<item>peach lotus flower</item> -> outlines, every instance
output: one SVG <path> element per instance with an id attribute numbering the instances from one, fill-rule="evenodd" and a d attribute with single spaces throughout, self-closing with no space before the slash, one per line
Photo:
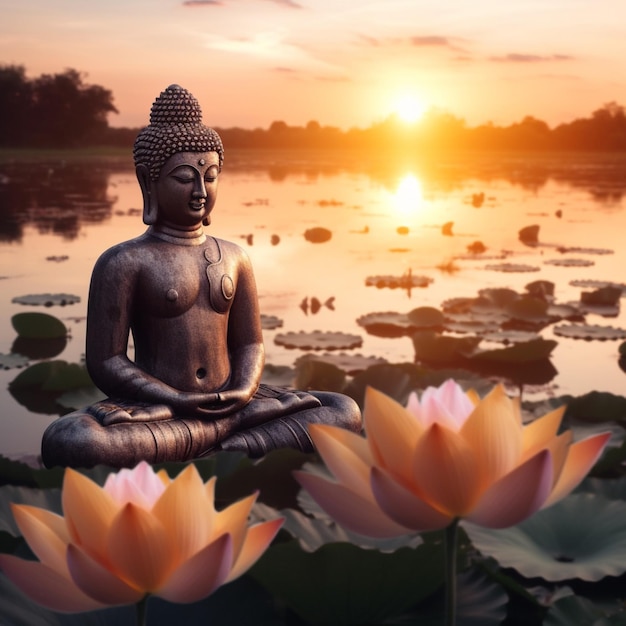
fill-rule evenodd
<path id="1" fill-rule="evenodd" d="M 240 576 L 258 559 L 272 541 L 284 520 L 279 519 L 247 527 L 247 520 L 257 494 L 245 498 L 218 512 L 214 507 L 215 477 L 204 484 L 194 465 L 189 465 L 172 481 L 163 470 L 156 474 L 148 463 L 142 462 L 132 470 L 124 469 L 108 476 L 103 488 L 83 475 L 70 469 L 66 469 L 62 494 L 63 516 L 32 506 L 11 504 L 18 527 L 39 561 L 27 561 L 8 554 L 0 555 L 0 567 L 12 582 L 37 603 L 57 612 L 78 612 L 142 602 L 150 594 L 172 602 L 191 603 L 208 596 L 220 586 Z"/>
<path id="2" fill-rule="evenodd" d="M 336 481 L 303 471 L 296 472 L 296 478 L 326 512 L 347 529 L 363 535 L 382 538 L 441 529 L 460 519 L 491 528 L 501 528 L 515 525 L 539 510 L 552 504 L 566 495 L 579 484 L 599 457 L 610 436 L 604 433 L 573 443 L 571 431 L 558 432 L 565 408 L 561 407 L 526 425 L 522 424 L 519 401 L 508 397 L 500 384 L 481 400 L 474 391 L 465 393 L 457 383 L 449 379 L 439 387 L 425 389 L 420 403 L 416 394 L 411 394 L 406 408 L 384 394 L 371 388 L 366 391 L 364 414 L 366 437 L 329 425 L 310 425 L 309 430 L 318 452 Z"/>

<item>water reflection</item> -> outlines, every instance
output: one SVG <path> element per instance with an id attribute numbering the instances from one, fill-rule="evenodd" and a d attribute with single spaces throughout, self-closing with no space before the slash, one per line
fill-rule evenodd
<path id="1" fill-rule="evenodd" d="M 68 162 L 58 161 L 27 163 L 14 162 L 1 165 L 0 202 L 0 242 L 21 241 L 25 226 L 33 226 L 40 234 L 51 233 L 72 241 L 78 236 L 82 224 L 101 222 L 109 217 L 116 198 L 108 194 L 110 169 L 94 162 Z"/>
<path id="2" fill-rule="evenodd" d="M 621 202 L 626 191 L 626 157 L 620 155 L 523 157 L 511 155 L 401 159 L 341 153 L 228 152 L 211 232 L 245 247 L 255 268 L 262 313 L 278 323 L 263 328 L 269 366 L 292 368 L 300 353 L 275 343 L 276 334 L 320 331 L 363 336 L 363 347 L 356 350 L 363 359 L 381 359 L 398 366 L 414 362 L 416 350 L 404 332 L 391 337 L 367 332 L 356 321 L 366 314 L 401 313 L 422 305 L 442 309 L 445 301 L 455 298 L 475 298 L 482 288 L 505 287 L 521 294 L 532 279 L 540 278 L 555 283 L 554 301 L 564 304 L 579 300 L 586 281 L 622 281 L 626 257 L 622 243 L 626 219 Z M 119 161 L 58 161 L 0 164 L 0 271 L 5 296 L 0 303 L 0 353 L 19 352 L 33 361 L 60 359 L 73 364 L 81 362 L 84 345 L 84 320 L 90 272 L 98 255 L 109 246 L 144 232 L 140 211 L 141 199 L 130 158 Z M 544 338 L 559 341 L 550 361 L 514 371 L 500 365 L 484 374 L 507 377 L 511 384 L 543 386 L 541 394 L 585 393 L 591 389 L 619 391 L 624 375 L 617 358 L 617 342 L 585 342 L 554 336 L 551 325 L 538 331 Z M 52 395 L 34 405 L 33 389 L 6 389 L 18 373 L 13 370 L 0 373 L 0 399 L 4 412 L 0 450 L 34 451 L 46 424 L 40 418 L 63 409 Z M 64 345 L 29 346 L 17 341 L 10 324 L 11 316 L 25 309 L 12 301 L 13 297 L 46 292 L 75 294 L 81 298 L 71 315 L 55 306 L 50 310 L 68 326 L 71 336 Z M 490 261 L 507 258 L 514 266 L 537 266 L 537 275 L 489 270 Z M 539 223 L 538 246 L 528 246 L 519 240 L 519 230 Z M 327 229 L 332 235 L 319 244 L 305 234 L 315 229 Z M 482 242 L 487 250 L 482 254 L 467 253 L 473 242 Z M 588 313 L 587 324 L 607 325 L 596 312 Z M 626 317 L 618 308 L 614 326 L 626 326 Z M 371 277 L 387 288 L 372 288 L 367 281 Z M 449 334 L 464 336 L 463 331 L 449 330 Z M 576 265 L 582 256 L 590 265 Z"/>

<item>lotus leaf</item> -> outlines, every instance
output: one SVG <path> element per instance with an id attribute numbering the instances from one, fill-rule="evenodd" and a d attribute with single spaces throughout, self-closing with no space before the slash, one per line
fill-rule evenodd
<path id="1" fill-rule="evenodd" d="M 279 328 L 283 326 L 283 320 L 273 315 L 269 315 L 261 314 L 260 319 L 261 317 L 261 325 L 264 330 L 273 330 Z"/>
<path id="2" fill-rule="evenodd" d="M 499 307 L 506 307 L 519 298 L 519 294 L 515 290 L 504 287 L 497 288 L 488 288 L 480 289 L 478 293 L 481 300 L 486 300 Z"/>
<path id="3" fill-rule="evenodd" d="M 411 288 L 425 288 L 434 281 L 433 279 L 425 276 L 414 275 L 410 273 L 401 276 L 385 275 L 380 275 L 367 277 L 365 282 L 366 286 L 374 286 L 378 288 L 392 288 L 390 289 L 400 288 L 404 289 Z"/>
<path id="4" fill-rule="evenodd" d="M 413 325 L 418 328 L 442 328 L 444 321 L 444 316 L 438 309 L 426 306 L 422 306 L 411 310 L 408 314 L 408 318 Z"/>
<path id="5" fill-rule="evenodd" d="M 500 324 L 496 321 L 492 321 L 492 316 L 486 319 L 479 316 L 468 315 L 464 316 L 460 315 L 451 315 L 446 321 L 444 329 L 448 331 L 466 334 L 472 334 L 484 336 L 498 332 L 500 328 Z"/>
<path id="6" fill-rule="evenodd" d="M 407 314 L 395 312 L 375 312 L 360 316 L 356 321 L 357 324 L 365 329 L 370 334 L 377 336 L 390 338 L 404 336 L 416 330 L 409 318 Z"/>
<path id="7" fill-rule="evenodd" d="M 611 340 L 626 339 L 626 329 L 616 328 L 608 326 L 577 324 L 564 324 L 554 327 L 553 331 L 555 335 L 576 339 L 593 340 Z"/>
<path id="8" fill-rule="evenodd" d="M 502 263 L 500 264 L 487 264 L 484 269 L 504 272 L 509 273 L 514 273 L 533 272 L 540 271 L 540 267 L 525 264 L 507 263 Z"/>
<path id="9" fill-rule="evenodd" d="M 626 626 L 626 611 L 622 611 L 616 601 L 614 607 L 607 608 L 607 604 L 604 600 L 600 606 L 583 597 L 571 595 L 560 599 L 550 608 L 543 622 L 543 626 Z"/>
<path id="10" fill-rule="evenodd" d="M 105 399 L 106 395 L 94 385 L 83 386 L 63 393 L 56 401 L 59 405 L 72 410 L 76 410 L 86 406 L 89 406 Z"/>
<path id="11" fill-rule="evenodd" d="M 494 557 L 502 567 L 511 567 L 527 578 L 539 577 L 549 581 L 558 581 L 578 578 L 585 581 L 597 581 L 607 576 L 618 576 L 626 571 L 626 502 L 609 500 L 591 493 L 575 493 L 552 506 L 537 513 L 517 526 L 500 530 L 488 529 L 465 523 L 463 526 L 474 546 L 484 555 Z"/>
<path id="12" fill-rule="evenodd" d="M 611 281 L 606 281 L 587 279 L 578 279 L 568 282 L 572 286 L 584 288 L 600 288 L 604 287 L 609 286 L 615 287 L 621 289 L 623 294 L 626 294 L 626 283 L 619 283 Z"/>
<path id="13" fill-rule="evenodd" d="M 340 392 L 344 389 L 346 376 L 344 371 L 335 365 L 326 361 L 310 359 L 306 359 L 299 362 L 296 366 L 296 372 L 295 387 L 301 389 L 316 389 L 322 391 Z"/>
<path id="14" fill-rule="evenodd" d="M 581 302 L 588 305 L 610 306 L 614 306 L 618 304 L 622 293 L 622 289 L 612 286 L 605 286 L 590 292 L 582 292 L 580 296 Z"/>
<path id="15" fill-rule="evenodd" d="M 544 261 L 544 264 L 566 267 L 587 267 L 595 265 L 595 262 L 587 259 L 563 258 L 561 259 L 549 259 Z"/>
<path id="16" fill-rule="evenodd" d="M 356 348 L 362 346 L 362 339 L 360 336 L 339 332 L 325 332 L 317 330 L 310 332 L 303 331 L 284 333 L 276 335 L 274 339 L 274 343 L 290 349 L 313 350 L 327 350 L 350 349 Z"/>
<path id="17" fill-rule="evenodd" d="M 527 284 L 525 288 L 529 294 L 533 296 L 538 297 L 545 299 L 553 297 L 554 295 L 555 284 L 553 282 L 545 280 L 538 280 Z"/>
<path id="18" fill-rule="evenodd" d="M 48 307 L 56 305 L 62 306 L 71 305 L 80 302 L 80 297 L 75 295 L 61 293 L 57 294 L 43 293 L 45 294 L 38 294 L 19 296 L 13 298 L 11 302 L 26 305 L 40 305 Z"/>
<path id="19" fill-rule="evenodd" d="M 587 254 L 604 255 L 613 254 L 614 251 L 610 249 L 597 248 L 575 247 L 567 247 L 561 246 L 556 249 L 562 253 L 576 253 Z"/>
<path id="20" fill-rule="evenodd" d="M 66 327 L 58 318 L 44 313 L 30 312 L 14 314 L 11 319 L 11 321 L 13 327 L 20 337 L 36 339 L 49 339 L 66 337 L 68 332 Z"/>
<path id="21" fill-rule="evenodd" d="M 460 338 L 451 336 L 441 335 L 433 331 L 424 330 L 416 333 L 412 336 L 416 360 L 432 364 L 449 364 L 468 359 L 474 354 L 477 347 L 481 341 L 481 337 L 469 336 Z"/>
<path id="22" fill-rule="evenodd" d="M 390 553 L 362 549 L 349 543 L 326 544 L 313 553 L 304 552 L 294 540 L 273 545 L 251 571 L 251 575 L 285 605 L 297 614 L 305 623 L 334 626 L 387 623 L 433 593 L 443 583 L 443 562 L 440 546 L 425 542 L 416 548 L 402 548 Z"/>
<path id="23" fill-rule="evenodd" d="M 486 350 L 473 354 L 471 358 L 475 361 L 488 361 L 506 363 L 525 363 L 543 360 L 548 358 L 556 346 L 558 342 L 554 340 L 547 340 L 540 337 L 528 341 L 520 342 L 513 345 L 502 348 L 490 350 Z"/>
<path id="24" fill-rule="evenodd" d="M 43 391 L 57 393 L 79 388 L 93 386 L 93 383 L 83 364 L 69 363 L 62 360 L 55 360 L 34 364 L 19 374 L 9 385 L 10 390 L 31 389 L 39 389 Z"/>
<path id="25" fill-rule="evenodd" d="M 535 244 L 538 242 L 538 238 L 540 227 L 539 225 L 530 225 L 519 230 L 518 234 L 519 240 L 526 244 Z"/>
<path id="26" fill-rule="evenodd" d="M 332 236 L 332 232 L 326 228 L 320 227 L 314 227 L 305 231 L 304 236 L 306 240 L 312 243 L 322 243 L 326 242 L 330 240 Z"/>
<path id="27" fill-rule="evenodd" d="M 539 338 L 539 336 L 536 332 L 519 330 L 503 330 L 495 332 L 491 332 L 483 336 L 484 340 L 499 343 L 508 344 L 512 344 L 528 342 Z"/>
<path id="28" fill-rule="evenodd" d="M 0 354 L 0 369 L 5 370 L 16 368 L 21 368 L 26 366 L 29 362 L 29 358 L 20 354 L 12 353 L 10 354 Z"/>
<path id="29" fill-rule="evenodd" d="M 294 364 L 296 367 L 305 362 L 310 361 L 324 362 L 332 365 L 350 375 L 354 375 L 363 371 L 372 366 L 387 363 L 386 359 L 380 357 L 366 356 L 359 354 L 347 354 L 343 353 L 335 354 L 312 354 L 308 353 L 297 358 Z"/>
<path id="30" fill-rule="evenodd" d="M 515 319 L 524 320 L 537 320 L 542 319 L 549 323 L 549 320 L 547 315 L 548 305 L 546 301 L 536 297 L 528 295 L 524 295 L 509 303 L 506 308 L 508 314 Z"/>

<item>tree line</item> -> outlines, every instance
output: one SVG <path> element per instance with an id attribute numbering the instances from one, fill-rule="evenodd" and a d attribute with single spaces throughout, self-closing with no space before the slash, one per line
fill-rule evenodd
<path id="1" fill-rule="evenodd" d="M 417 123 L 405 124 L 395 114 L 365 129 L 353 128 L 346 131 L 311 120 L 306 126 L 290 126 L 283 121 L 275 121 L 266 129 L 216 128 L 228 148 L 341 149 L 386 149 L 411 152 L 428 149 L 567 150 L 626 151 L 626 113 L 624 107 L 615 102 L 609 102 L 586 117 L 550 128 L 547 123 L 530 115 L 508 126 L 497 126 L 490 122 L 474 127 L 467 126 L 465 120 L 443 110 L 432 109 Z M 24 67 L 17 65 L 0 65 L 0 147 L 65 148 L 111 146 L 130 148 L 140 128 L 112 128 L 108 122 L 108 115 L 117 113 L 112 92 L 102 86 L 85 84 L 85 75 L 72 68 L 57 74 L 45 74 L 33 79 L 27 78 Z"/>

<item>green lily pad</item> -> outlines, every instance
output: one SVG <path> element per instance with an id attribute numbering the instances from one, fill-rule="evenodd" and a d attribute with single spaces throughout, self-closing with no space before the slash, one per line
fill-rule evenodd
<path id="1" fill-rule="evenodd" d="M 586 581 L 597 581 L 607 576 L 618 576 L 626 572 L 626 502 L 609 500 L 591 493 L 576 493 L 537 513 L 517 526 L 500 530 L 487 529 L 465 522 L 463 526 L 475 547 L 484 555 L 493 557 L 502 567 L 511 567 L 527 578 L 539 577 L 549 581 L 559 581 L 577 578 Z"/>
<path id="2" fill-rule="evenodd" d="M 377 365 L 387 363 L 386 359 L 380 357 L 366 356 L 359 354 L 348 354 L 344 353 L 334 354 L 316 354 L 311 353 L 299 356 L 293 364 L 297 367 L 308 361 L 313 361 L 325 363 L 332 365 L 351 376 L 364 371 L 368 368 Z"/>
<path id="3" fill-rule="evenodd" d="M 528 341 L 520 342 L 501 348 L 490 350 L 484 350 L 475 353 L 470 357 L 474 361 L 487 361 L 507 363 L 524 363 L 538 361 L 548 358 L 556 346 L 558 342 L 554 340 L 547 340 L 541 337 Z"/>
<path id="4" fill-rule="evenodd" d="M 408 314 L 408 319 L 415 327 L 420 329 L 433 328 L 433 329 L 442 328 L 444 323 L 444 317 L 443 313 L 434 307 L 422 306 L 411 310 Z"/>
<path id="5" fill-rule="evenodd" d="M 306 359 L 296 364 L 296 372 L 295 387 L 301 389 L 315 389 L 321 391 L 327 391 L 338 392 L 342 391 L 345 385 L 346 373 L 336 365 L 325 361 Z"/>
<path id="6" fill-rule="evenodd" d="M 610 286 L 615 287 L 621 289 L 622 293 L 626 295 L 626 283 L 620 283 L 612 281 L 608 281 L 588 279 L 578 279 L 569 281 L 569 285 L 576 287 L 587 288 L 594 288 L 598 289 L 604 287 Z"/>
<path id="7" fill-rule="evenodd" d="M 304 236 L 306 240 L 312 243 L 323 243 L 329 241 L 332 237 L 332 232 L 328 229 L 321 227 L 314 227 L 305 231 Z"/>
<path id="8" fill-rule="evenodd" d="M 313 553 L 304 552 L 296 541 L 274 544 L 252 569 L 251 574 L 258 582 L 308 624 L 341 626 L 346 625 L 381 624 L 403 613 L 413 605 L 433 593 L 443 583 L 443 562 L 441 546 L 425 543 L 415 549 L 403 548 L 390 553 L 362 549 L 348 543 L 326 544 Z"/>
<path id="9" fill-rule="evenodd" d="M 283 326 L 283 320 L 277 317 L 278 316 L 273 316 L 261 314 L 260 316 L 261 320 L 261 325 L 264 330 L 273 330 L 279 328 Z"/>
<path id="10" fill-rule="evenodd" d="M 43 293 L 45 294 L 34 294 L 14 297 L 12 300 L 13 303 L 28 305 L 43 306 L 50 307 L 55 305 L 62 306 L 71 305 L 80 302 L 80 297 L 75 295 L 61 293 L 57 294 Z"/>
<path id="11" fill-rule="evenodd" d="M 416 333 L 412 336 L 416 360 L 434 364 L 448 364 L 463 360 L 470 358 L 475 351 L 482 339 L 474 336 L 456 337 L 441 335 L 433 331 L 424 330 Z"/>
<path id="12" fill-rule="evenodd" d="M 376 336 L 390 338 L 404 336 L 416 330 L 406 313 L 391 312 L 375 312 L 363 315 L 356 319 L 356 323 L 365 329 L 367 333 Z"/>
<path id="13" fill-rule="evenodd" d="M 106 395 L 93 384 L 88 386 L 83 386 L 63 393 L 56 400 L 57 403 L 63 407 L 74 410 L 89 406 L 105 399 Z"/>
<path id="14" fill-rule="evenodd" d="M 93 383 L 83 364 L 69 363 L 62 360 L 56 360 L 34 364 L 19 374 L 9 385 L 10 390 L 29 389 L 37 388 L 44 391 L 61 393 L 70 390 L 93 386 Z"/>
<path id="15" fill-rule="evenodd" d="M 68 333 L 67 329 L 63 323 L 57 318 L 47 314 L 35 312 L 26 312 L 13 315 L 11 321 L 13 327 L 20 337 L 43 339 L 48 339 L 66 337 Z"/>
<path id="16" fill-rule="evenodd" d="M 613 340 L 626 339 L 626 329 L 616 328 L 610 326 L 592 325 L 580 324 L 564 324 L 552 328 L 555 335 L 576 339 L 591 340 Z"/>
<path id="17" fill-rule="evenodd" d="M 533 272 L 540 271 L 540 267 L 528 265 L 529 264 L 503 263 L 498 264 L 487 264 L 484 269 L 489 270 L 498 271 L 508 273 L 516 273 Z"/>
<path id="18" fill-rule="evenodd" d="M 557 259 L 549 259 L 544 262 L 544 264 L 557 266 L 568 267 L 587 267 L 595 265 L 594 261 L 586 259 L 566 258 Z"/>
<path id="19" fill-rule="evenodd" d="M 12 353 L 10 354 L 0 354 L 0 369 L 5 370 L 16 368 L 23 368 L 28 364 L 29 360 L 25 355 Z"/>
<path id="20" fill-rule="evenodd" d="M 292 367 L 286 366 L 279 366 L 268 363 L 266 363 L 263 370 L 261 382 L 267 384 L 279 386 L 286 386 L 288 387 L 293 386 L 293 382 L 295 377 L 295 371 Z"/>
<path id="21" fill-rule="evenodd" d="M 362 339 L 360 336 L 339 332 L 325 332 L 317 330 L 311 332 L 299 331 L 279 334 L 275 336 L 274 343 L 289 349 L 314 350 L 327 350 L 350 349 L 356 348 L 362 346 Z"/>
<path id="22" fill-rule="evenodd" d="M 543 626 L 626 626 L 626 611 L 621 610 L 617 601 L 609 609 L 604 601 L 600 607 L 587 598 L 571 595 L 557 601 L 549 610 L 543 622 Z"/>
<path id="23" fill-rule="evenodd" d="M 393 289 L 398 288 L 406 289 L 411 288 L 425 288 L 433 282 L 433 279 L 425 276 L 414 275 L 410 273 L 408 273 L 401 276 L 385 275 L 380 275 L 367 277 L 365 283 L 366 286 L 374 286 L 378 288 L 389 288 Z"/>

